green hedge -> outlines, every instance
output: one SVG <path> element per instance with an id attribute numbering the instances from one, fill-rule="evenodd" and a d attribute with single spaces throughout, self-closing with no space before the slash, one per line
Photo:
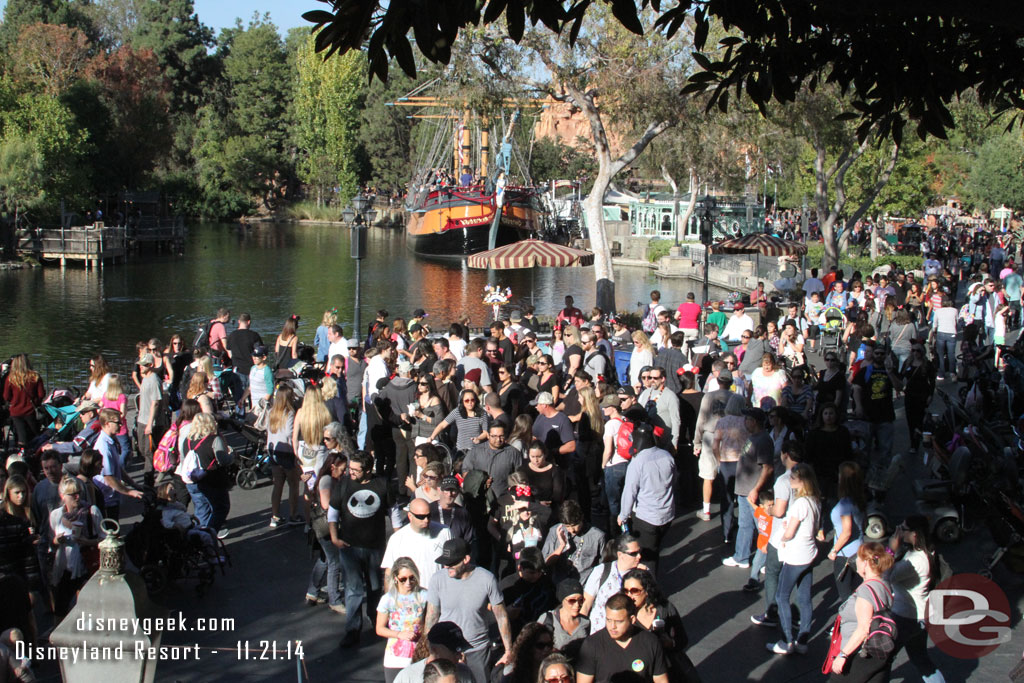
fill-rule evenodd
<path id="1" fill-rule="evenodd" d="M 674 241 L 670 240 L 653 238 L 648 241 L 647 252 L 648 261 L 652 263 L 657 263 L 663 256 L 667 256 L 672 246 L 674 246 Z"/>
<path id="2" fill-rule="evenodd" d="M 849 266 L 866 274 L 881 266 L 895 263 L 906 271 L 921 269 L 923 261 L 921 255 L 893 254 L 882 254 L 876 259 L 872 259 L 868 256 L 855 256 L 849 253 L 840 256 L 840 260 L 844 266 Z M 807 259 L 808 267 L 820 267 L 824 254 L 824 245 L 820 243 L 810 243 L 808 247 Z"/>

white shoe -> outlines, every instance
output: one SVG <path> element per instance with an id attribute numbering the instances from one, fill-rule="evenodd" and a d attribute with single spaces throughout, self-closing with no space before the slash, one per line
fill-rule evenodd
<path id="1" fill-rule="evenodd" d="M 730 556 L 722 560 L 722 564 L 727 567 L 746 568 L 750 566 L 748 561 L 738 562 L 732 557 Z"/>
<path id="2" fill-rule="evenodd" d="M 785 642 L 785 641 L 780 640 L 774 643 L 766 643 L 766 649 L 774 654 L 787 655 L 792 654 L 794 650 L 791 644 Z"/>

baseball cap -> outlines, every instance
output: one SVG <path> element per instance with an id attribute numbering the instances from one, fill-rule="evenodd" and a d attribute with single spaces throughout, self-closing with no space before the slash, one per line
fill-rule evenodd
<path id="1" fill-rule="evenodd" d="M 413 322 L 409 327 L 408 329 L 409 333 L 422 331 L 423 327 L 418 323 Z"/>
<path id="2" fill-rule="evenodd" d="M 510 321 L 514 323 L 521 322 L 522 317 L 520 312 L 515 311 L 510 314 Z"/>
<path id="3" fill-rule="evenodd" d="M 552 394 L 549 392 L 539 392 L 535 400 L 531 402 L 531 405 L 552 405 L 554 401 Z"/>
<path id="4" fill-rule="evenodd" d="M 742 310 L 746 307 L 745 306 L 742 301 L 738 301 L 734 303 L 733 308 L 735 310 Z"/>
<path id="5" fill-rule="evenodd" d="M 154 365 L 155 361 L 154 356 L 149 353 L 145 353 L 140 359 L 137 363 L 137 365 L 145 367 L 150 367 Z"/>
<path id="6" fill-rule="evenodd" d="M 413 368 L 412 364 L 406 360 L 402 360 L 398 362 L 397 367 L 398 373 L 403 375 L 411 372 Z"/>
<path id="7" fill-rule="evenodd" d="M 90 401 L 83 401 L 78 407 L 79 413 L 83 412 L 96 411 L 100 409 L 99 405 L 94 402 Z"/>
<path id="8" fill-rule="evenodd" d="M 427 317 L 427 314 L 423 308 L 418 308 L 413 311 L 411 318 L 418 318 Z"/>
<path id="9" fill-rule="evenodd" d="M 718 380 L 720 384 L 724 382 L 731 384 L 734 380 L 733 375 L 731 371 L 727 369 L 722 369 L 718 376 Z"/>
<path id="10" fill-rule="evenodd" d="M 619 407 L 620 403 L 620 400 L 617 394 L 615 395 L 606 395 L 601 399 L 600 406 L 602 409 L 608 407 Z"/>
<path id="11" fill-rule="evenodd" d="M 443 491 L 461 491 L 461 487 L 458 479 L 454 476 L 449 475 L 442 478 L 439 485 L 439 489 Z"/>
<path id="12" fill-rule="evenodd" d="M 254 346 L 251 356 L 256 357 L 267 357 L 268 353 L 267 347 L 261 344 L 258 344 Z"/>
<path id="13" fill-rule="evenodd" d="M 465 540 L 460 537 L 445 541 L 442 548 L 442 554 L 434 560 L 436 563 L 446 567 L 451 566 L 463 561 L 465 557 L 469 554 L 469 547 Z"/>
<path id="14" fill-rule="evenodd" d="M 630 386 L 622 386 L 618 389 L 617 396 L 622 397 L 628 397 L 635 398 L 636 396 L 635 390 Z"/>
<path id="15" fill-rule="evenodd" d="M 456 653 L 461 653 L 470 649 L 470 645 L 466 640 L 460 627 L 452 621 L 445 621 L 436 623 L 427 633 L 427 637 L 428 643 L 438 646 L 444 647 Z"/>

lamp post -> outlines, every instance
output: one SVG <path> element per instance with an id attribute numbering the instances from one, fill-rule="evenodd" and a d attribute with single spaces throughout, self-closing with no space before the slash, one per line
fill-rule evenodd
<path id="1" fill-rule="evenodd" d="M 370 208 L 371 200 L 359 192 L 352 200 L 352 206 L 345 209 L 342 213 L 343 220 L 351 226 L 351 256 L 356 263 L 354 323 L 354 338 L 357 340 L 361 338 L 361 322 L 360 318 L 361 298 L 361 261 L 367 256 L 366 237 L 368 224 L 373 222 L 376 216 L 376 210 Z"/>
<path id="2" fill-rule="evenodd" d="M 720 214 L 715 198 L 707 195 L 700 201 L 701 239 L 704 246 L 703 299 L 705 303 L 709 300 L 709 262 L 710 250 L 713 239 L 714 222 Z"/>

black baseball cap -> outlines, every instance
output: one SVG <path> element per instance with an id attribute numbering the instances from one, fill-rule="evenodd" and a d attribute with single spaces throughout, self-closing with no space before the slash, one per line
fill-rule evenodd
<path id="1" fill-rule="evenodd" d="M 256 357 L 266 357 L 268 354 L 267 347 L 261 344 L 258 344 L 254 346 L 251 356 Z"/>
<path id="2" fill-rule="evenodd" d="M 461 653 L 470 649 L 470 645 L 466 640 L 460 627 L 453 622 L 449 621 L 437 622 L 428 632 L 427 637 L 428 643 L 437 646 L 444 647 L 456 653 Z"/>
<path id="3" fill-rule="evenodd" d="M 461 538 L 455 538 L 444 542 L 441 555 L 436 558 L 435 562 L 443 566 L 448 567 L 462 562 L 469 553 L 469 547 L 465 540 Z"/>
<path id="4" fill-rule="evenodd" d="M 454 476 L 449 475 L 442 478 L 439 485 L 439 489 L 443 491 L 452 491 L 461 492 L 461 487 L 458 479 Z"/>

